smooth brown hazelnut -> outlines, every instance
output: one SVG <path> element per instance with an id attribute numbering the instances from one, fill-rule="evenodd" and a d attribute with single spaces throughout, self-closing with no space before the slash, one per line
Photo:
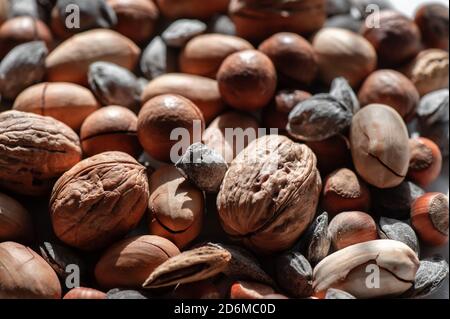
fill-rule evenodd
<path id="1" fill-rule="evenodd" d="M 449 8 L 443 4 L 435 3 L 429 3 L 421 6 L 417 11 L 415 15 L 415 22 L 418 26 L 421 32 L 423 41 L 428 48 L 437 48 L 449 51 Z"/>
<path id="2" fill-rule="evenodd" d="M 196 105 L 189 100 L 179 95 L 168 94 L 158 96 L 145 103 L 140 112 L 138 118 L 138 134 L 139 140 L 145 151 L 154 158 L 161 161 L 169 161 L 171 158 L 171 153 L 172 147 L 178 142 L 170 139 L 171 134 L 174 129 L 186 129 L 189 133 L 190 141 L 189 145 L 192 144 L 195 137 L 193 133 L 195 124 L 194 121 L 198 121 L 202 133 L 204 131 L 205 123 L 203 115 Z"/>
<path id="3" fill-rule="evenodd" d="M 255 49 L 248 41 L 232 35 L 216 34 L 203 34 L 195 37 L 188 42 L 181 52 L 179 59 L 179 63 L 180 71 L 184 73 L 192 74 L 215 78 L 222 63 L 229 55 L 241 51 Z"/>
<path id="4" fill-rule="evenodd" d="M 166 94 L 178 94 L 190 100 L 199 108 L 203 115 L 206 123 L 210 122 L 225 109 L 225 104 L 221 97 L 217 81 L 205 77 L 179 73 L 171 73 L 169 74 L 161 75 L 148 83 L 144 89 L 141 96 L 141 100 L 144 105 L 149 100 L 159 95 Z"/>
<path id="5" fill-rule="evenodd" d="M 2 59 L 11 49 L 20 44 L 32 41 L 44 41 L 49 49 L 52 47 L 53 38 L 51 33 L 45 23 L 35 18 L 27 16 L 19 16 L 5 21 L 0 27 L 0 59 Z"/>
<path id="6" fill-rule="evenodd" d="M 100 109 L 87 117 L 82 126 L 80 132 L 80 136 L 83 152 L 88 157 L 104 152 L 111 151 L 120 151 L 128 154 L 134 157 L 140 155 L 142 149 L 137 136 L 137 116 L 130 110 L 124 107 L 118 106 L 109 106 Z"/>
<path id="7" fill-rule="evenodd" d="M 350 212 L 343 212 L 335 216 L 331 221 L 328 229 L 334 249 L 339 250 L 352 245 L 360 243 L 378 239 L 378 235 L 376 223 L 372 217 L 366 213 L 355 211 Z"/>
<path id="8" fill-rule="evenodd" d="M 162 14 L 166 17 L 171 19 L 182 18 L 190 18 L 207 19 L 213 16 L 218 13 L 226 12 L 227 11 L 230 0 L 216 0 L 212 1 L 198 0 L 155 0 Z"/>
<path id="9" fill-rule="evenodd" d="M 0 193 L 0 242 L 7 241 L 26 241 L 32 238 L 33 234 L 33 225 L 31 217 L 26 209 L 16 200 L 4 194 Z"/>
<path id="10" fill-rule="evenodd" d="M 203 134 L 202 140 L 205 145 L 219 153 L 224 158 L 227 163 L 229 163 L 249 144 L 257 137 L 259 125 L 258 121 L 253 117 L 249 115 L 231 111 L 218 116 L 208 127 Z M 227 136 L 226 131 L 228 129 L 232 129 L 233 131 L 240 130 L 244 132 L 252 132 L 256 134 L 245 139 L 241 146 L 233 140 L 233 136 Z"/>
<path id="11" fill-rule="evenodd" d="M 146 43 L 154 33 L 159 15 L 159 11 L 153 0 L 107 0 L 107 2 L 117 15 L 117 23 L 114 27 L 115 30 L 137 43 Z"/>
<path id="12" fill-rule="evenodd" d="M 93 300 L 106 299 L 107 297 L 106 293 L 100 291 L 95 289 L 82 287 L 77 287 L 79 288 L 74 288 L 64 295 L 63 299 L 70 299 L 89 300 Z"/>
<path id="13" fill-rule="evenodd" d="M 413 20 L 396 11 L 388 10 L 373 13 L 367 17 L 362 29 L 361 33 L 373 46 L 377 53 L 380 65 L 387 66 L 398 65 L 407 61 L 419 53 L 421 46 L 421 37 L 419 29 Z"/>
<path id="14" fill-rule="evenodd" d="M 437 49 L 428 49 L 421 52 L 409 63 L 399 69 L 402 73 L 412 81 L 416 87 L 420 95 L 423 96 L 434 91 L 442 89 L 447 89 L 449 84 L 449 53 L 443 50 Z"/>
<path id="15" fill-rule="evenodd" d="M 116 287 L 125 288 L 140 288 L 147 278 L 153 271 L 157 267 L 170 258 L 180 253 L 177 247 L 170 241 L 159 236 L 145 235 L 126 239 L 119 242 L 110 247 L 103 255 L 98 262 L 95 268 L 95 278 L 100 286 L 109 289 Z"/>
<path id="16" fill-rule="evenodd" d="M 339 169 L 328 175 L 325 181 L 322 196 L 322 205 L 326 212 L 330 214 L 331 218 L 340 213 L 346 211 L 360 211 L 367 212 L 370 207 L 370 192 L 367 186 L 354 172 L 349 169 L 343 168 L 344 169 Z"/>
<path id="17" fill-rule="evenodd" d="M 247 50 L 235 53 L 226 58 L 219 70 L 217 77 L 220 91 L 223 99 L 231 106 L 237 109 L 245 111 L 255 111 L 261 109 L 268 104 L 275 94 L 277 83 L 277 77 L 275 67 L 269 58 L 264 54 L 255 50 Z"/>
<path id="18" fill-rule="evenodd" d="M 289 114 L 292 110 L 297 104 L 306 100 L 310 98 L 311 94 L 305 91 L 297 90 L 282 90 L 276 94 L 275 98 L 269 106 L 264 109 L 263 114 L 263 123 L 266 128 L 276 128 L 282 132 L 286 132 L 286 127 L 288 123 L 288 118 Z"/>
<path id="19" fill-rule="evenodd" d="M 2 242 L 0 245 L 0 259 L 1 263 L 0 272 L 0 299 L 61 299 L 61 287 L 57 275 L 47 262 L 30 248 L 14 242 Z"/>
<path id="20" fill-rule="evenodd" d="M 204 208 L 205 206 L 203 193 L 186 179 L 176 167 L 167 165 L 160 168 L 151 175 L 149 182 L 150 189 L 149 208 L 151 215 L 149 225 L 150 233 L 156 235 L 161 236 L 170 240 L 176 244 L 178 248 L 182 249 L 196 238 L 200 233 L 203 223 Z"/>
<path id="21" fill-rule="evenodd" d="M 391 107 L 381 104 L 371 104 L 361 109 L 353 118 L 350 133 L 350 139 L 352 156 L 355 167 L 358 173 L 365 181 L 374 186 L 380 188 L 389 188 L 397 186 L 405 179 L 409 164 L 410 156 L 408 132 L 405 123 L 398 113 Z"/>
<path id="22" fill-rule="evenodd" d="M 374 48 L 368 41 L 361 36 L 353 32 L 344 29 L 334 28 L 326 28 L 319 31 L 314 37 L 312 45 L 317 56 L 319 67 L 319 75 L 324 84 L 329 85 L 336 78 L 341 76 L 345 78 L 353 88 L 358 86 L 369 74 L 375 70 L 377 63 L 377 56 Z"/>
<path id="23" fill-rule="evenodd" d="M 23 91 L 16 99 L 13 106 L 14 110 L 33 113 L 46 116 L 50 116 L 64 123 L 77 132 L 79 131 L 84 120 L 91 114 L 100 108 L 100 105 L 93 94 L 86 88 L 75 84 L 62 82 L 53 83 L 47 82 L 34 85 Z"/>
<path id="24" fill-rule="evenodd" d="M 427 244 L 433 246 L 439 246 L 448 242 L 449 216 L 449 201 L 446 195 L 439 193 L 428 193 L 416 199 L 412 205 L 411 212 L 411 219 L 412 225 L 421 240 Z"/>
<path id="25" fill-rule="evenodd" d="M 414 138 L 409 141 L 411 155 L 407 177 L 415 183 L 425 188 L 439 177 L 442 167 L 442 156 L 439 147 L 432 141 L 426 138 L 419 137 L 421 138 Z"/>
<path id="26" fill-rule="evenodd" d="M 402 117 L 406 122 L 410 121 L 414 117 L 420 98 L 419 94 L 414 84 L 409 79 L 399 72 L 392 70 L 378 70 L 370 75 L 363 84 L 359 92 L 358 97 L 362 107 L 371 104 L 376 103 L 388 105 L 395 109 Z"/>
<path id="27" fill-rule="evenodd" d="M 318 65 L 316 56 L 310 43 L 302 37 L 294 33 L 282 32 L 274 35 L 263 42 L 258 49 L 269 57 L 272 61 L 277 71 L 279 80 L 288 83 L 294 83 L 299 85 L 308 86 L 315 80 L 318 73 Z"/>
<path id="28" fill-rule="evenodd" d="M 262 299 L 268 295 L 272 295 L 276 293 L 272 287 L 260 283 L 243 281 L 235 282 L 231 287 L 230 292 L 230 299 Z"/>

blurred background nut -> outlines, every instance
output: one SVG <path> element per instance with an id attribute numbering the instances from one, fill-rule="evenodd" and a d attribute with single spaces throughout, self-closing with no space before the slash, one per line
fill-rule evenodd
<path id="1" fill-rule="evenodd" d="M 434 3 L 427 3 L 419 7 L 415 15 L 415 21 L 421 32 L 422 36 L 422 40 L 426 45 L 428 47 L 433 48 L 437 48 L 448 51 L 449 49 L 449 12 L 448 7 L 442 4 Z"/>
<path id="2" fill-rule="evenodd" d="M 212 33 L 216 33 L 228 35 L 236 35 L 236 31 L 235 26 L 231 19 L 228 15 L 224 14 L 219 14 L 209 20 L 208 27 L 208 32 Z"/>
<path id="3" fill-rule="evenodd" d="M 336 215 L 331 221 L 328 229 L 332 244 L 335 250 L 339 250 L 352 245 L 360 243 L 378 239 L 377 227 L 375 222 L 371 216 L 362 212 L 355 211 L 353 212 L 343 212 Z"/>
<path id="4" fill-rule="evenodd" d="M 193 185 L 173 166 L 163 166 L 152 174 L 149 181 L 150 187 L 149 210 L 151 215 L 149 225 L 150 233 L 156 235 L 169 239 L 176 244 L 178 248 L 182 249 L 196 238 L 202 229 L 204 210 L 205 205 L 203 193 Z"/>
<path id="5" fill-rule="evenodd" d="M 422 96 L 433 91 L 448 88 L 449 82 L 449 53 L 439 49 L 426 49 L 428 50 L 421 51 L 411 62 L 400 68 L 400 71 L 406 75 L 413 82 L 421 96 Z"/>
<path id="6" fill-rule="evenodd" d="M 366 182 L 379 188 L 386 188 L 398 186 L 404 179 L 407 173 L 410 157 L 408 132 L 405 123 L 398 113 L 391 107 L 381 104 L 372 104 L 361 109 L 353 118 L 350 135 L 351 149 L 354 164 L 358 173 Z"/>
<path id="7" fill-rule="evenodd" d="M 53 40 L 52 34 L 44 22 L 34 18 L 26 16 L 21 16 L 5 21 L 0 27 L 0 59 L 6 56 L 9 51 L 17 45 L 32 41 L 45 41 L 47 48 L 51 49 Z"/>
<path id="8" fill-rule="evenodd" d="M 98 262 L 95 268 L 95 276 L 98 283 L 101 287 L 109 289 L 113 287 L 130 288 L 140 288 L 145 280 L 153 271 L 158 266 L 170 258 L 181 253 L 173 243 L 166 239 L 158 236 L 144 235 L 146 236 L 135 237 L 123 240 L 118 242 L 107 249 Z"/>
<path id="9" fill-rule="evenodd" d="M 117 24 L 113 28 L 113 29 L 137 43 L 146 43 L 151 37 L 154 34 L 159 16 L 159 11 L 153 0 L 106 0 L 107 4 L 111 7 L 117 17 Z"/>
<path id="10" fill-rule="evenodd" d="M 276 279 L 281 288 L 291 295 L 296 298 L 305 298 L 311 296 L 313 292 L 312 285 L 312 269 L 310 264 L 304 256 L 296 252 L 288 252 L 276 258 Z"/>
<path id="11" fill-rule="evenodd" d="M 112 151 L 121 151 L 135 157 L 139 156 L 142 150 L 137 135 L 137 116 L 128 109 L 120 106 L 109 106 L 100 109 L 88 116 L 81 127 L 80 134 L 81 143 L 84 154 L 89 157 L 103 152 Z"/>
<path id="12" fill-rule="evenodd" d="M 204 118 L 201 112 L 196 105 L 189 100 L 179 95 L 169 94 L 157 96 L 151 99 L 143 105 L 138 117 L 138 134 L 139 140 L 145 151 L 153 158 L 161 161 L 178 160 L 172 156 L 182 156 L 182 154 L 175 154 L 173 147 L 178 142 L 170 139 L 173 129 L 178 128 L 178 129 L 185 128 L 189 133 L 189 141 L 185 141 L 185 148 L 192 144 L 196 138 L 202 138 L 194 136 L 194 127 L 197 123 L 201 132 L 203 132 L 205 124 Z"/>
<path id="13" fill-rule="evenodd" d="M 413 20 L 396 11 L 390 10 L 383 10 L 380 12 L 375 12 L 368 16 L 360 33 L 373 45 L 377 53 L 380 65 L 385 67 L 386 66 L 398 65 L 403 63 L 414 57 L 418 54 L 421 48 L 421 35 L 419 29 Z"/>
<path id="14" fill-rule="evenodd" d="M 420 99 L 419 94 L 414 84 L 409 79 L 399 72 L 392 70 L 378 70 L 368 76 L 359 91 L 358 97 L 362 106 L 364 106 L 375 103 L 384 104 L 390 106 L 395 109 L 406 122 L 411 121 L 415 115 L 416 109 Z"/>
<path id="15" fill-rule="evenodd" d="M 393 6 L 391 0 L 351 0 L 353 6 L 357 11 L 360 17 L 366 18 L 369 15 L 374 12 L 374 8 L 382 10 L 388 10 L 393 9 Z"/>
<path id="16" fill-rule="evenodd" d="M 166 30 L 161 35 L 166 44 L 172 47 L 179 48 L 184 47 L 187 42 L 191 39 L 205 32 L 207 28 L 206 24 L 199 20 L 191 19 L 179 19 L 174 22 L 168 26 Z"/>
<path id="17" fill-rule="evenodd" d="M 55 180 L 62 174 L 81 160 L 81 150 L 79 138 L 75 132 L 63 123 L 52 118 L 25 112 L 14 111 L 0 112 L 0 187 L 14 191 L 20 194 L 35 196 L 43 195 L 50 191 Z"/>
<path id="18" fill-rule="evenodd" d="M 55 184 L 50 201 L 50 211 L 53 228 L 57 237 L 65 243 L 73 247 L 90 251 L 102 248 L 110 244 L 136 226 L 145 212 L 149 195 L 147 178 L 145 168 L 129 155 L 121 152 L 106 152 L 84 160 L 65 173 Z"/>
<path id="19" fill-rule="evenodd" d="M 427 244 L 433 246 L 437 246 L 442 245 L 448 242 L 449 216 L 449 201 L 446 195 L 439 193 L 427 193 L 414 201 L 411 210 L 411 218 L 413 227 L 416 231 L 421 239 Z"/>
<path id="20" fill-rule="evenodd" d="M 277 71 L 279 80 L 283 83 L 296 84 L 304 86 L 310 85 L 316 78 L 318 71 L 318 66 L 316 57 L 313 49 L 310 43 L 299 35 L 293 33 L 283 32 L 274 35 L 263 42 L 258 49 L 267 55 L 272 61 Z"/>
<path id="21" fill-rule="evenodd" d="M 381 217 L 378 224 L 378 234 L 381 239 L 390 239 L 399 241 L 404 243 L 407 245 L 419 256 L 420 248 L 419 241 L 416 234 L 412 228 L 407 223 L 398 220 L 385 217 Z"/>
<path id="22" fill-rule="evenodd" d="M 326 177 L 324 184 L 323 193 L 321 204 L 325 210 L 325 211 L 329 213 L 331 218 L 340 213 L 346 211 L 359 211 L 368 212 L 370 205 L 370 193 L 368 188 L 364 182 L 352 171 L 349 169 L 343 168 L 335 171 Z"/>
<path id="23" fill-rule="evenodd" d="M 319 67 L 319 75 L 322 81 L 328 85 L 337 77 L 343 76 L 349 82 L 352 87 L 357 87 L 369 74 L 375 70 L 377 63 L 377 55 L 372 45 L 365 39 L 361 36 L 353 32 L 344 29 L 332 28 L 326 28 L 321 30 L 314 36 L 312 44 L 317 56 Z"/>
<path id="24" fill-rule="evenodd" d="M 321 28 L 326 18 L 326 13 L 325 0 L 312 0 L 308 1 L 298 0 L 289 1 L 265 0 L 261 1 L 257 0 L 231 0 L 229 10 L 229 14 L 236 27 L 236 31 L 237 35 L 249 40 L 257 42 L 262 40 L 278 32 L 291 32 L 306 35 L 310 34 Z"/>
<path id="25" fill-rule="evenodd" d="M 408 178 L 412 181 L 423 187 L 426 187 L 437 179 L 441 173 L 442 165 L 442 156 L 438 146 L 433 142 L 426 138 L 414 138 L 410 140 L 410 147 L 411 155 L 408 173 Z"/>
<path id="26" fill-rule="evenodd" d="M 146 85 L 142 93 L 141 99 L 143 104 L 159 95 L 166 94 L 177 94 L 190 100 L 199 108 L 203 115 L 206 123 L 210 122 L 220 114 L 225 108 L 225 104 L 221 97 L 217 81 L 205 77 L 180 73 L 171 73 L 156 77 Z"/>
<path id="27" fill-rule="evenodd" d="M 241 38 L 232 35 L 216 34 L 207 34 L 197 36 L 190 40 L 183 49 L 179 58 L 179 62 L 180 70 L 184 73 L 194 74 L 214 78 L 216 78 L 217 73 L 223 61 L 231 54 L 241 51 L 253 49 L 253 46 L 247 41 Z"/>
<path id="28" fill-rule="evenodd" d="M 181 18 L 181 17 L 190 18 L 207 19 L 213 16 L 218 13 L 226 12 L 227 11 L 230 0 L 219 0 L 209 1 L 205 2 L 204 0 L 156 0 L 156 2 L 161 11 L 164 16 L 170 19 Z"/>
<path id="29" fill-rule="evenodd" d="M 26 209 L 16 200 L 0 192 L 0 242 L 9 241 L 27 242 L 29 240 L 33 238 L 33 226 L 31 217 Z"/>
<path id="30" fill-rule="evenodd" d="M 79 288 L 74 288 L 64 295 L 63 299 L 70 299 L 89 300 L 93 300 L 106 299 L 107 296 L 106 293 L 100 291 L 95 289 L 90 288 L 78 287 Z"/>
<path id="31" fill-rule="evenodd" d="M 326 0 L 326 10 L 327 16 L 331 16 L 350 13 L 350 11 L 353 5 L 351 0 Z"/>
<path id="32" fill-rule="evenodd" d="M 260 283 L 244 281 L 240 281 L 235 283 L 231 286 L 230 293 L 230 299 L 263 299 L 263 297 L 275 293 L 274 289 L 271 287 Z"/>
<path id="33" fill-rule="evenodd" d="M 0 298 L 5 299 L 61 299 L 61 287 L 58 278 L 52 268 L 37 254 L 31 249 L 20 244 L 8 241 L 0 243 L 0 258 L 2 265 L 0 268 Z"/>
<path id="34" fill-rule="evenodd" d="M 10 10 L 9 5 L 10 7 L 9 0 L 0 0 L 0 26 L 6 19 L 7 21 L 9 10 Z"/>
<path id="35" fill-rule="evenodd" d="M 140 70 L 145 77 L 150 80 L 155 78 L 166 73 L 177 72 L 178 66 L 177 67 L 178 52 L 174 49 L 167 46 L 167 45 L 160 36 L 156 36 L 147 46 L 143 52 L 141 57 L 140 64 Z"/>
<path id="36" fill-rule="evenodd" d="M 46 59 L 47 75 L 48 80 L 52 82 L 65 81 L 80 84 L 87 84 L 87 75 L 89 67 L 92 63 L 99 61 L 110 62 L 131 70 L 135 67 L 141 52 L 139 48 L 129 39 L 112 30 L 102 29 L 94 29 L 96 30 L 87 31 L 80 33 L 70 38 L 63 42 L 52 51 Z"/>
<path id="37" fill-rule="evenodd" d="M 336 28 L 345 29 L 352 32 L 359 33 L 363 23 L 364 22 L 354 17 L 353 15 L 349 14 L 339 14 L 341 15 L 336 15 L 328 18 L 325 23 L 323 27 L 330 28 Z"/>
<path id="38" fill-rule="evenodd" d="M 13 108 L 14 110 L 33 113 L 52 117 L 64 123 L 77 132 L 79 131 L 84 120 L 91 114 L 101 107 L 100 106 L 93 94 L 87 89 L 81 86 L 75 84 L 62 82 L 46 82 L 31 86 L 18 95 L 14 103 Z"/>

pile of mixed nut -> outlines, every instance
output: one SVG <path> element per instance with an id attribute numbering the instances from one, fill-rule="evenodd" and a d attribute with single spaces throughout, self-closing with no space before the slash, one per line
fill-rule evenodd
<path id="1" fill-rule="evenodd" d="M 409 18 L 385 0 L 0 0 L 0 298 L 113 299 L 188 298 L 277 299 L 421 298 L 437 291 L 448 277 L 448 256 L 422 254 L 431 248 L 448 245 L 449 195 L 430 191 L 448 168 L 449 142 L 449 10 L 445 5 L 425 3 Z"/>

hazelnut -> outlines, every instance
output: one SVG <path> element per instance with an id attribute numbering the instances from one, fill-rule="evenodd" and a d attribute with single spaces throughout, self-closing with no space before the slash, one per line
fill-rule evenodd
<path id="1" fill-rule="evenodd" d="M 358 97 L 362 107 L 371 104 L 376 103 L 388 105 L 395 109 L 405 121 L 409 122 L 414 117 L 420 97 L 415 85 L 406 77 L 402 74 L 393 70 L 378 70 L 371 74 L 364 82 L 359 92 Z"/>
<path id="2" fill-rule="evenodd" d="M 229 105 L 237 109 L 247 111 L 255 111 L 261 109 L 268 104 L 275 94 L 277 83 L 277 77 L 275 68 L 271 60 L 264 54 L 255 50 L 247 50 L 235 53 L 227 57 L 221 66 L 217 75 L 217 79 L 222 97 Z"/>
<path id="3" fill-rule="evenodd" d="M 102 299 L 106 299 L 107 296 L 106 293 L 100 291 L 95 289 L 90 288 L 78 287 L 79 288 L 75 288 L 71 289 L 68 293 L 67 292 L 63 298 L 64 299 L 80 299 L 89 300 L 96 299 L 94 300 Z"/>
<path id="4" fill-rule="evenodd" d="M 45 116 L 50 116 L 64 123 L 77 132 L 79 131 L 84 120 L 91 114 L 100 108 L 100 105 L 93 94 L 87 89 L 81 86 L 72 83 L 58 82 L 53 83 L 47 82 L 34 85 L 23 91 L 16 99 L 13 106 L 14 110 L 33 113 Z"/>
<path id="5" fill-rule="evenodd" d="M 83 153 L 89 157 L 103 152 L 112 151 L 120 151 L 128 154 L 134 157 L 140 155 L 142 149 L 137 136 L 137 117 L 133 112 L 126 108 L 119 106 L 109 106 L 100 109 L 87 117 L 82 126 L 80 132 L 80 136 Z"/>
<path id="6" fill-rule="evenodd" d="M 316 78 L 318 71 L 317 59 L 311 44 L 302 37 L 293 33 L 284 32 L 282 33 L 277 33 L 263 42 L 258 49 L 269 57 L 272 61 L 277 71 L 280 82 L 293 83 L 305 86 L 310 85 Z"/>
<path id="7" fill-rule="evenodd" d="M 201 111 L 205 119 L 206 123 L 210 122 L 225 109 L 225 104 L 221 97 L 217 81 L 205 77 L 179 73 L 170 73 L 155 78 L 146 85 L 142 93 L 141 99 L 143 104 L 156 96 L 164 94 L 178 94 L 192 101 Z"/>
<path id="8" fill-rule="evenodd" d="M 448 89 L 449 81 L 449 53 L 439 49 L 428 49 L 421 52 L 410 62 L 401 68 L 399 70 L 413 82 L 421 96 L 423 96 L 431 92 L 443 89 Z"/>
<path id="9" fill-rule="evenodd" d="M 432 141 L 426 138 L 414 138 L 409 140 L 411 155 L 408 173 L 408 178 L 422 187 L 426 187 L 439 177 L 442 167 L 442 156 L 439 147 Z"/>
<path id="10" fill-rule="evenodd" d="M 0 192 L 0 242 L 7 241 L 26 241 L 32 238 L 33 232 L 33 226 L 31 217 L 26 209 L 16 200 Z"/>
<path id="11" fill-rule="evenodd" d="M 299 103 L 311 98 L 311 94 L 305 91 L 297 90 L 282 90 L 277 93 L 273 101 L 264 109 L 263 114 L 263 122 L 265 127 L 270 128 L 276 128 L 280 131 L 285 132 L 288 122 L 288 118 L 289 114 L 295 106 Z"/>
<path id="12" fill-rule="evenodd" d="M 332 28 L 326 28 L 319 31 L 314 37 L 312 45 L 316 53 L 319 66 L 319 75 L 324 84 L 329 85 L 336 78 L 341 76 L 345 78 L 353 88 L 358 86 L 369 74 L 375 70 L 377 63 L 377 55 L 372 45 L 365 39 L 361 36 L 353 32 L 344 29 Z"/>
<path id="13" fill-rule="evenodd" d="M 373 218 L 369 215 L 365 213 L 356 211 L 350 212 L 343 212 L 336 215 L 331 221 L 328 229 L 332 244 L 335 250 L 339 250 L 352 245 L 360 243 L 378 239 L 378 233 L 376 224 Z"/>
<path id="14" fill-rule="evenodd" d="M 219 0 L 209 1 L 205 2 L 204 0 L 184 0 L 180 1 L 174 0 L 155 0 L 158 6 L 164 16 L 170 19 L 183 18 L 190 18 L 207 19 L 213 16 L 218 13 L 226 12 L 227 11 L 230 0 Z"/>
<path id="15" fill-rule="evenodd" d="M 449 49 L 449 12 L 448 7 L 443 4 L 435 3 L 423 4 L 416 12 L 415 17 L 415 22 L 418 26 L 421 32 L 423 41 L 429 48 L 437 48 L 448 51 Z"/>
<path id="16" fill-rule="evenodd" d="M 362 211 L 367 212 L 370 207 L 370 193 L 368 188 L 364 182 L 352 171 L 349 169 L 343 168 L 335 171 L 326 177 L 324 184 L 322 201 L 322 205 L 325 211 L 329 213 L 331 218 L 340 213 L 346 211 Z"/>
<path id="17" fill-rule="evenodd" d="M 35 18 L 26 16 L 19 16 L 5 21 L 0 27 L 0 59 L 3 59 L 9 51 L 17 45 L 32 41 L 44 41 L 49 49 L 52 47 L 53 38 L 51 33 L 47 26 L 41 21 Z"/>
<path id="18" fill-rule="evenodd" d="M 138 118 L 138 134 L 139 140 L 145 151 L 154 158 L 161 161 L 177 161 L 171 155 L 172 148 L 177 142 L 169 139 L 173 129 L 178 128 L 183 128 L 188 130 L 191 140 L 189 145 L 197 141 L 193 141 L 194 121 L 200 122 L 202 133 L 205 125 L 203 115 L 196 105 L 189 100 L 179 95 L 168 94 L 166 95 L 160 95 L 152 99 L 145 103 L 140 112 Z"/>
<path id="19" fill-rule="evenodd" d="M 0 299 L 61 299 L 61 288 L 60 283 L 56 274 L 50 266 L 36 253 L 31 249 L 20 244 L 12 242 L 2 242 L 0 245 L 0 258 L 1 262 L 0 273 Z"/>
<path id="20" fill-rule="evenodd" d="M 243 281 L 235 282 L 231 287 L 230 292 L 230 299 L 263 299 L 264 296 L 270 295 L 275 293 L 274 289 L 271 287 L 260 283 Z"/>
<path id="21" fill-rule="evenodd" d="M 379 188 L 389 188 L 399 185 L 404 179 L 407 173 L 410 157 L 408 132 L 405 123 L 398 113 L 391 107 L 381 104 L 371 104 L 361 109 L 353 118 L 350 133 L 351 150 L 354 164 L 358 173 L 366 182 Z"/>
<path id="22" fill-rule="evenodd" d="M 214 34 L 206 34 L 197 36 L 190 40 L 183 49 L 180 55 L 179 60 L 180 71 L 184 73 L 192 74 L 215 78 L 222 63 L 229 55 L 241 51 L 255 49 L 248 41 L 232 35 Z"/>
<path id="23" fill-rule="evenodd" d="M 143 236 L 125 239 L 113 245 L 107 249 L 98 262 L 95 268 L 95 277 L 100 286 L 109 289 L 114 287 L 129 288 L 140 288 L 149 275 L 161 264 L 170 258 L 180 253 L 177 247 L 170 241 L 158 236 L 147 235 Z"/>
<path id="24" fill-rule="evenodd" d="M 421 240 L 422 240 L 427 244 L 433 246 L 439 246 L 448 242 L 449 214 L 449 203 L 448 196 L 440 193 L 428 193 L 416 199 L 412 205 L 411 212 L 411 217 L 412 225 Z"/>
<path id="25" fill-rule="evenodd" d="M 398 65 L 407 61 L 419 53 L 421 46 L 421 37 L 419 29 L 413 20 L 396 11 L 390 10 L 381 10 L 383 11 L 373 13 L 367 17 L 361 33 L 373 46 L 377 53 L 380 65 L 387 66 Z"/>
<path id="26" fill-rule="evenodd" d="M 159 17 L 159 10 L 152 0 L 106 0 L 107 4 L 113 9 L 117 17 L 117 24 L 113 27 L 113 29 L 137 43 L 144 43 L 150 39 L 156 28 L 157 21 Z"/>
<path id="27" fill-rule="evenodd" d="M 195 239 L 200 233 L 203 224 L 204 206 L 204 194 L 187 180 L 176 167 L 167 165 L 161 167 L 152 174 L 149 181 L 150 189 L 149 208 L 151 215 L 149 225 L 150 233 L 156 235 L 169 239 L 182 249 Z"/>

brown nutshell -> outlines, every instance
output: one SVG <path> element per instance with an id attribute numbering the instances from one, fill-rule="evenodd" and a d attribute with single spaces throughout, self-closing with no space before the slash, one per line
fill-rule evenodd
<path id="1" fill-rule="evenodd" d="M 408 172 L 408 178 L 422 187 L 426 187 L 438 178 L 441 172 L 442 166 L 442 156 L 439 147 L 432 141 L 426 138 L 414 138 L 409 140 L 411 154 Z"/>
<path id="2" fill-rule="evenodd" d="M 422 5 L 417 11 L 415 15 L 415 22 L 418 26 L 421 32 L 423 41 L 429 48 L 436 48 L 448 51 L 449 49 L 449 12 L 448 7 L 443 4 L 433 3 Z"/>
<path id="3" fill-rule="evenodd" d="M 213 16 L 218 13 L 226 12 L 229 4 L 230 0 L 217 0 L 205 2 L 204 0 L 185 0 L 181 1 L 165 0 L 155 0 L 158 6 L 164 16 L 171 19 L 182 18 L 190 18 L 207 19 Z"/>
<path id="4" fill-rule="evenodd" d="M 0 192 L 0 242 L 7 241 L 18 241 L 18 242 L 30 240 L 33 236 L 33 229 L 32 218 L 26 209 L 16 200 Z"/>
<path id="5" fill-rule="evenodd" d="M 106 299 L 107 296 L 106 293 L 100 291 L 95 289 L 90 288 L 78 287 L 79 288 L 74 288 L 64 295 L 63 299 L 68 299 L 89 300 L 97 300 Z"/>

